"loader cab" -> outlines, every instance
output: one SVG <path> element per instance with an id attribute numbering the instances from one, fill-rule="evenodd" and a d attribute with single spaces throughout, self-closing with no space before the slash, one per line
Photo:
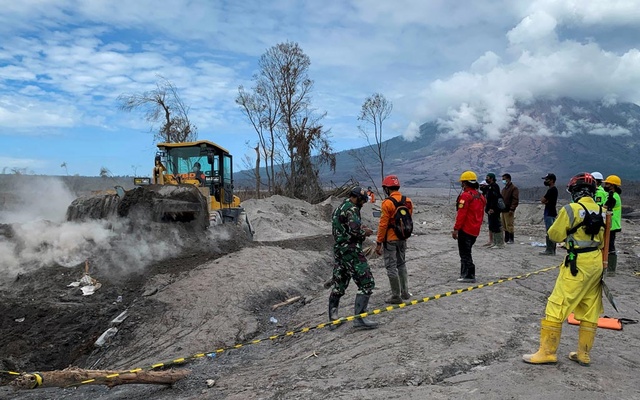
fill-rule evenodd
<path id="1" fill-rule="evenodd" d="M 158 154 L 161 158 L 166 169 L 166 174 L 173 177 L 179 183 L 189 183 L 208 188 L 211 196 L 222 205 L 229 205 L 234 202 L 233 185 L 233 166 L 232 157 L 227 150 L 209 141 L 195 141 L 197 142 L 174 143 L 158 143 Z"/>

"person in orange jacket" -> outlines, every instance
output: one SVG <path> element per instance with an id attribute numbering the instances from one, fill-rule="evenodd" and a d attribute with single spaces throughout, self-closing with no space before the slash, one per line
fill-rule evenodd
<path id="1" fill-rule="evenodd" d="M 373 192 L 371 187 L 368 187 L 367 191 L 367 195 L 370 203 L 375 203 L 375 196 L 374 192 Z"/>
<path id="2" fill-rule="evenodd" d="M 394 216 L 396 210 L 396 206 L 390 198 L 395 199 L 399 204 L 404 197 L 404 204 L 412 215 L 413 207 L 411 200 L 399 191 L 400 185 L 398 177 L 394 175 L 389 175 L 383 179 L 382 186 L 383 190 L 387 197 L 381 204 L 381 214 L 378 227 L 376 253 L 379 255 L 384 255 L 385 266 L 389 280 L 392 294 L 390 298 L 385 301 L 390 304 L 399 304 L 411 297 L 408 288 L 408 275 L 405 258 L 406 250 L 406 240 L 402 240 L 398 237 L 393 228 Z"/>

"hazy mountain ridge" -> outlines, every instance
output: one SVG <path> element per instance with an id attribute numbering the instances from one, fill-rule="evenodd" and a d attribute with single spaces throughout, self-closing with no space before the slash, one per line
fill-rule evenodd
<path id="1" fill-rule="evenodd" d="M 491 140 L 483 132 L 467 131 L 465 139 L 441 129 L 436 122 L 428 122 L 420 126 L 420 135 L 413 142 L 397 137 L 388 140 L 385 172 L 398 174 L 405 185 L 423 187 L 449 185 L 451 180 L 455 181 L 462 170 L 471 169 L 483 176 L 488 172 L 512 174 L 514 181 L 526 186 L 539 185 L 541 177 L 548 172 L 555 172 L 560 182 L 567 180 L 576 172 L 600 170 L 604 175 L 617 174 L 623 179 L 637 180 L 640 173 L 637 150 L 640 146 L 640 106 L 631 103 L 607 104 L 562 98 L 557 100 L 541 100 L 526 104 L 519 104 L 513 115 L 512 121 L 499 139 Z M 362 181 L 366 181 L 355 159 L 346 150 L 337 154 L 337 172 L 333 174 L 323 170 L 323 179 L 339 182 L 351 176 Z M 367 160 L 374 160 L 372 153 L 368 153 Z M 368 150 L 359 149 L 366 154 Z"/>

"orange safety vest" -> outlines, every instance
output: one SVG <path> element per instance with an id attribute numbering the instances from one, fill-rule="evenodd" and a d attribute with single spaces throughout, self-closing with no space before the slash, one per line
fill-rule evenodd
<path id="1" fill-rule="evenodd" d="M 367 193 L 370 198 L 370 201 L 371 203 L 375 203 L 375 196 L 373 191 L 368 191 Z"/>

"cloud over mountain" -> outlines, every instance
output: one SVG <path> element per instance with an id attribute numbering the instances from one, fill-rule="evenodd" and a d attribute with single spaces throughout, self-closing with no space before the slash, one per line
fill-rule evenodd
<path id="1" fill-rule="evenodd" d="M 625 48 L 606 49 L 608 29 L 619 27 L 640 33 L 640 13 L 635 2 L 592 1 L 586 5 L 581 2 L 536 1 L 530 6 L 519 23 L 505 34 L 509 44 L 501 56 L 489 50 L 471 64 L 470 68 L 431 82 L 421 93 L 421 100 L 416 108 L 417 121 L 437 120 L 441 130 L 452 137 L 462 137 L 481 134 L 490 139 L 498 139 L 515 123 L 521 127 L 528 127 L 520 132 L 544 135 L 556 135 L 516 112 L 516 104 L 529 104 L 538 99 L 555 99 L 567 97 L 579 100 L 596 100 L 607 106 L 622 102 L 640 103 L 640 51 L 631 43 Z M 620 126 L 595 124 L 589 128 L 593 133 L 618 135 L 628 133 Z"/>

